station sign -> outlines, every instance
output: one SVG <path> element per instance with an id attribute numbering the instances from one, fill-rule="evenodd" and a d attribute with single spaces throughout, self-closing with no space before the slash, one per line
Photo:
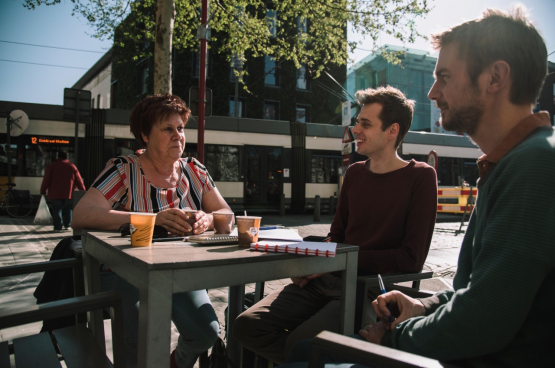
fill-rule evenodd
<path id="1" fill-rule="evenodd" d="M 61 145 L 63 146 L 68 145 L 73 145 L 74 141 L 74 138 L 70 137 L 43 136 L 37 136 L 33 135 L 31 136 L 25 136 L 25 144 L 32 145 Z"/>

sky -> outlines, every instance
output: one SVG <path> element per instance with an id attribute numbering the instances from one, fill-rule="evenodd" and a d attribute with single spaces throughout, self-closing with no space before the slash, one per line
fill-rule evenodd
<path id="1" fill-rule="evenodd" d="M 0 0 L 0 100 L 61 105 L 63 101 L 63 89 L 72 87 L 87 70 L 111 47 L 112 40 L 101 41 L 92 37 L 93 31 L 84 19 L 78 16 L 71 16 L 72 4 L 70 0 L 61 0 L 61 3 L 53 6 L 41 6 L 31 11 L 22 6 L 24 0 Z M 444 30 L 449 27 L 477 17 L 487 8 L 510 9 L 516 2 L 505 0 L 428 0 L 434 8 L 425 19 L 417 18 L 417 28 L 421 33 L 426 35 Z M 555 62 L 555 0 L 523 0 L 519 2 L 529 10 L 530 17 L 546 41 L 550 61 Z M 426 40 L 419 39 L 413 44 L 403 45 L 409 48 L 433 51 Z M 404 46 L 393 38 L 383 35 L 380 40 L 382 45 L 388 44 Z M 367 51 L 357 50 L 350 57 L 357 62 L 368 55 Z M 360 48 L 370 49 L 372 45 L 363 39 Z M 349 33 L 349 39 L 361 40 L 359 36 Z M 39 45 L 48 47 L 40 47 L 21 44 Z M 56 48 L 65 48 L 74 50 L 64 50 Z M 94 52 L 75 51 L 85 50 Z"/>

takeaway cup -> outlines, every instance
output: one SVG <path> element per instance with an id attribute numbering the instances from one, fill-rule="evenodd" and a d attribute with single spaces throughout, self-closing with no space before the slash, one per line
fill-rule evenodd
<path id="1" fill-rule="evenodd" d="M 239 247 L 250 248 L 250 244 L 258 241 L 258 236 L 260 227 L 261 217 L 249 216 L 237 216 L 236 219 L 238 231 Z"/>
<path id="2" fill-rule="evenodd" d="M 183 212 L 189 216 L 189 219 L 187 221 L 191 226 L 191 228 L 196 221 L 195 216 L 198 211 L 196 210 L 188 209 L 183 210 Z M 192 229 L 191 232 L 189 233 L 192 233 Z"/>
<path id="3" fill-rule="evenodd" d="M 231 212 L 213 212 L 214 230 L 214 234 L 231 234 L 231 227 L 233 219 L 234 214 Z"/>
<path id="4" fill-rule="evenodd" d="M 131 246 L 138 246 L 142 247 L 151 245 L 155 223 L 156 217 L 156 213 L 141 213 L 132 212 L 130 215 L 130 221 L 131 225 L 130 229 L 131 235 Z"/>

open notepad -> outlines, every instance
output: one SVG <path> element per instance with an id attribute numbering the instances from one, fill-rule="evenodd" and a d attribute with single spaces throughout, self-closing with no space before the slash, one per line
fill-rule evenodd
<path id="1" fill-rule="evenodd" d="M 256 251 L 281 252 L 328 257 L 335 257 L 336 251 L 337 243 L 311 242 L 296 242 L 274 241 L 267 241 L 261 240 L 256 243 L 251 243 L 250 249 Z"/>

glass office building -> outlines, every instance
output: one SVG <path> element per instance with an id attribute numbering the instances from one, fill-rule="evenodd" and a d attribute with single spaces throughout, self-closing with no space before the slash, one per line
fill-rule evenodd
<path id="1" fill-rule="evenodd" d="M 385 49 L 390 52 L 404 51 L 399 57 L 401 62 L 397 64 L 390 63 L 380 54 L 371 54 L 363 59 L 348 70 L 346 89 L 352 97 L 357 90 L 389 85 L 399 89 L 409 98 L 416 101 L 414 117 L 411 130 L 438 133 L 446 133 L 439 125 L 439 111 L 427 97 L 429 91 L 434 82 L 433 73 L 437 59 L 428 52 L 409 48 L 386 45 Z"/>

